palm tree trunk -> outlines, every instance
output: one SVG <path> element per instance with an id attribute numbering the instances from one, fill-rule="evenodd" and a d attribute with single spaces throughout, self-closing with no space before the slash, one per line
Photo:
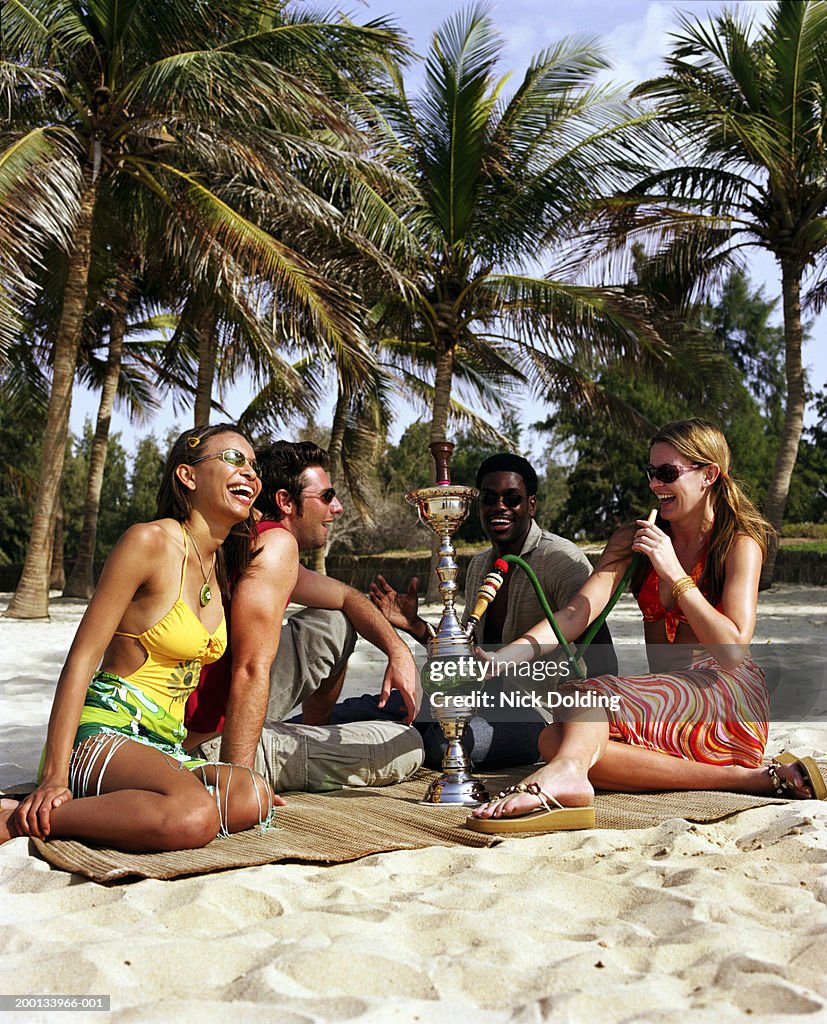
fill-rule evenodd
<path id="1" fill-rule="evenodd" d="M 331 480 L 335 483 L 340 475 L 340 469 L 348 411 L 348 397 L 343 391 L 340 386 L 338 392 L 336 406 L 335 406 L 328 450 L 331 462 L 330 471 Z"/>
<path id="2" fill-rule="evenodd" d="M 430 442 L 447 441 L 447 432 L 448 414 L 450 405 L 454 364 L 454 350 L 453 345 L 447 344 L 437 353 L 432 418 L 430 433 Z"/>
<path id="3" fill-rule="evenodd" d="M 447 426 L 454 368 L 454 349 L 451 343 L 444 343 L 437 352 L 435 375 L 432 420 L 430 431 L 430 443 L 447 440 Z M 438 551 L 440 542 L 434 534 L 431 544 L 432 549 L 426 598 L 429 603 L 439 600 L 438 581 L 436 570 L 439 559 Z M 435 463 L 431 464 L 432 482 L 436 482 Z"/>
<path id="4" fill-rule="evenodd" d="M 94 559 L 102 486 L 107 454 L 111 417 L 118 386 L 126 327 L 126 302 L 130 279 L 123 275 L 120 280 L 111 321 L 107 363 L 98 411 L 95 434 L 92 442 L 84 511 L 84 519 L 77 557 L 62 596 L 90 598 L 94 588 Z"/>
<path id="5" fill-rule="evenodd" d="M 340 471 L 345 430 L 347 422 L 348 406 L 348 398 L 339 386 L 331 430 L 328 452 L 330 456 L 330 473 L 331 481 L 335 484 L 340 477 Z M 309 568 L 326 576 L 326 557 L 330 544 L 329 539 L 324 546 L 314 551 L 310 559 Z"/>
<path id="6" fill-rule="evenodd" d="M 217 330 L 217 316 L 215 308 L 209 302 L 203 310 L 198 323 L 198 374 L 194 412 L 194 427 L 209 425 L 212 406 L 212 391 L 214 379 L 218 345 Z"/>
<path id="7" fill-rule="evenodd" d="M 55 512 L 49 586 L 50 590 L 62 590 L 65 583 L 64 550 L 64 515 L 63 502 L 59 499 Z"/>
<path id="8" fill-rule="evenodd" d="M 87 299 L 92 230 L 97 190 L 88 173 L 74 234 L 74 243 L 69 256 L 69 264 L 60 322 L 55 343 L 52 382 L 34 515 L 27 553 L 20 581 L 6 612 L 7 616 L 15 618 L 42 618 L 48 616 L 53 522 L 64 462 L 69 426 L 72 390 Z"/>
<path id="9" fill-rule="evenodd" d="M 803 427 L 805 404 L 804 374 L 802 364 L 801 285 L 802 268 L 794 260 L 781 260 L 787 394 L 783 428 L 772 477 L 768 490 L 764 511 L 766 518 L 780 532 Z M 759 587 L 763 590 L 770 585 L 774 576 L 775 555 L 774 551 L 763 565 Z"/>

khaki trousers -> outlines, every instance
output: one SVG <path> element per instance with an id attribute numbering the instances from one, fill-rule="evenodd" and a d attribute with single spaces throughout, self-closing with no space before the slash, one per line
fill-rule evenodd
<path id="1" fill-rule="evenodd" d="M 422 740 L 417 730 L 396 722 L 368 721 L 329 726 L 313 726 L 267 721 L 263 728 L 254 764 L 255 769 L 269 780 L 275 791 L 329 792 L 348 786 L 384 786 L 402 781 L 411 775 L 422 765 L 424 754 Z M 219 760 L 221 739 L 219 735 L 195 748 L 191 755 L 215 762 Z"/>

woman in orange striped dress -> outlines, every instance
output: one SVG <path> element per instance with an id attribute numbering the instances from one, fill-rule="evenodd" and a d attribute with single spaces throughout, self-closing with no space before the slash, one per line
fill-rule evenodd
<path id="1" fill-rule="evenodd" d="M 644 556 L 632 584 L 643 615 L 650 675 L 635 677 L 605 676 L 566 686 L 569 707 L 563 720 L 548 726 L 540 736 L 539 751 L 546 763 L 520 784 L 474 811 L 468 826 L 481 831 L 529 831 L 589 827 L 594 821 L 593 788 L 630 792 L 673 789 L 720 790 L 803 798 L 824 798 L 827 792 L 817 767 L 809 758 L 784 757 L 763 768 L 770 705 L 763 674 L 748 653 L 756 617 L 759 574 L 775 533 L 730 475 L 731 453 L 721 430 L 705 420 L 693 419 L 669 423 L 653 438 L 647 471 L 659 514 L 655 523 L 641 521 L 614 534 L 589 580 L 556 619 L 566 638 L 579 637 L 604 608 L 636 551 Z M 506 664 L 532 659 L 557 642 L 546 620 L 490 659 L 492 675 Z"/>

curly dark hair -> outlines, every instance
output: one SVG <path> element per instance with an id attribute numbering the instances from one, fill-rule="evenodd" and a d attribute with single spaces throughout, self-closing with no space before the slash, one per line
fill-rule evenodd
<path id="1" fill-rule="evenodd" d="M 315 465 L 327 471 L 330 466 L 330 456 L 326 450 L 309 441 L 297 442 L 278 440 L 256 447 L 256 458 L 259 464 L 262 489 L 254 505 L 266 520 L 279 521 L 285 516 L 275 501 L 275 494 L 280 490 L 285 490 L 296 505 L 299 515 L 302 509 L 301 492 L 304 485 L 302 479 L 305 470 Z"/>

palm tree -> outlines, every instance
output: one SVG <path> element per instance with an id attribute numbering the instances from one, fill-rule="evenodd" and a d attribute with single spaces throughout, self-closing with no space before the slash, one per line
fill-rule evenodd
<path id="1" fill-rule="evenodd" d="M 2 539 L 0 546 L 0 564 L 22 563 L 28 541 L 27 530 L 37 491 L 38 470 L 50 383 L 40 353 L 32 342 L 30 325 L 23 322 L 19 333 L 6 350 L 6 359 L 0 367 L 0 505 L 4 505 Z"/>
<path id="2" fill-rule="evenodd" d="M 169 316 L 157 314 L 139 291 L 146 293 L 145 275 L 140 273 L 138 261 L 129 256 L 127 238 L 117 238 L 117 227 L 109 224 L 104 254 L 99 243 L 93 259 L 94 274 L 90 274 L 90 304 L 85 319 L 77 378 L 92 389 L 101 390 L 97 423 L 91 446 L 84 514 L 77 556 L 66 584 L 56 581 L 64 579 L 60 504 L 57 510 L 50 590 L 63 589 L 64 596 L 89 597 L 93 586 L 93 564 L 99 503 L 106 457 L 110 419 L 116 396 L 127 406 L 132 419 L 141 420 L 158 405 L 150 381 L 162 342 L 145 338 L 148 332 L 156 333 L 174 325 Z M 48 373 L 67 267 L 66 255 L 54 249 L 48 253 L 37 302 L 28 304 L 27 314 L 31 318 L 8 356 L 7 364 L 0 375 L 0 400 L 22 418 L 46 416 L 49 393 Z M 105 344 L 103 356 L 98 351 Z"/>
<path id="3" fill-rule="evenodd" d="M 674 143 L 669 168 L 642 179 L 628 203 L 634 211 L 623 229 L 656 230 L 671 241 L 683 239 L 705 254 L 708 273 L 716 272 L 751 245 L 773 254 L 780 270 L 786 369 L 786 400 L 783 428 L 764 511 L 776 529 L 781 525 L 802 430 L 805 407 L 805 379 L 802 364 L 802 293 L 815 303 L 823 300 L 825 287 L 823 254 L 827 248 L 827 148 L 824 131 L 827 120 L 827 3 L 822 0 L 780 0 L 769 8 L 765 24 L 757 30 L 729 12 L 715 18 L 710 26 L 684 18 L 667 65 L 667 74 L 640 85 L 635 94 L 655 100 L 657 115 Z M 774 555 L 765 564 L 761 585 L 769 585 L 774 567 Z"/>
<path id="4" fill-rule="evenodd" d="M 293 167 L 303 161 L 300 139 L 331 157 L 337 140 L 356 137 L 341 108 L 327 99 L 313 83 L 273 64 L 272 50 L 302 55 L 303 66 L 322 63 L 322 27 L 311 19 L 289 19 L 278 0 L 242 9 L 235 0 L 210 0 L 194 5 L 185 0 L 103 0 L 93 5 L 77 0 L 4 0 L 0 49 L 0 98 L 13 115 L 0 134 L 0 266 L 4 274 L 0 315 L 36 292 L 38 259 L 47 246 L 59 242 L 70 256 L 53 357 L 52 383 L 38 494 L 24 574 L 6 614 L 20 618 L 47 615 L 51 533 L 67 436 L 71 394 L 87 302 L 93 231 L 99 201 L 127 196 L 132 206 L 161 207 L 166 214 L 168 250 L 196 277 L 209 273 L 224 290 L 239 295 L 253 278 L 280 297 L 283 316 L 295 309 L 314 320 L 320 336 L 357 354 L 362 344 L 357 306 L 341 298 L 290 245 L 261 229 L 216 190 L 230 163 L 255 176 L 258 187 L 288 200 Z M 390 43 L 394 37 L 377 24 L 363 34 Z M 9 339 L 10 323 L 0 324 L 0 346 Z"/>
<path id="5" fill-rule="evenodd" d="M 94 562 L 97 545 L 97 530 L 101 496 L 107 457 L 112 413 L 117 399 L 128 405 L 132 420 L 145 420 L 149 412 L 157 407 L 156 391 L 147 375 L 147 361 L 151 362 L 151 354 L 163 344 L 163 340 L 145 338 L 148 332 L 162 331 L 172 323 L 167 314 L 152 315 L 141 289 L 144 282 L 139 260 L 125 254 L 116 258 L 111 291 L 98 305 L 98 311 L 104 315 L 90 318 L 97 342 L 106 334 L 105 357 L 99 356 L 84 337 L 80 376 L 100 390 L 95 428 L 90 449 L 83 520 L 76 558 L 63 589 L 63 596 L 90 598 L 94 588 Z"/>
<path id="6" fill-rule="evenodd" d="M 495 71 L 503 46 L 483 5 L 460 12 L 437 31 L 427 58 L 424 90 L 415 100 L 408 100 L 400 73 L 394 72 L 394 89 L 381 106 L 385 116 L 386 158 L 409 185 L 410 195 L 396 206 L 400 219 L 396 238 L 401 266 L 406 266 L 415 286 L 409 294 L 387 294 L 375 307 L 381 334 L 431 347 L 435 364 L 431 441 L 444 440 L 453 377 L 459 357 L 502 368 L 531 349 L 582 368 L 602 352 L 638 354 L 646 323 L 639 310 L 625 302 L 622 290 L 573 284 L 523 272 L 568 239 L 588 211 L 592 197 L 621 180 L 621 145 L 637 121 L 608 89 L 590 85 L 591 77 L 606 64 L 593 40 L 564 41 L 537 55 L 510 100 L 502 98 L 506 79 L 496 80 Z"/>

